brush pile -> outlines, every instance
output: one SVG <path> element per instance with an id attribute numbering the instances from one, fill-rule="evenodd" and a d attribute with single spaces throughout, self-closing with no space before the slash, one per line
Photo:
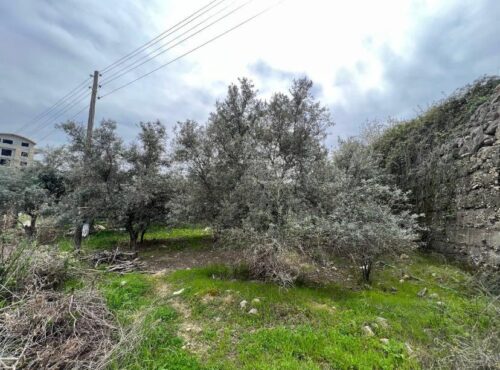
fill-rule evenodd
<path id="1" fill-rule="evenodd" d="M 139 259 L 136 252 L 126 252 L 122 251 L 117 248 L 113 251 L 107 251 L 107 250 L 96 252 L 88 257 L 89 262 L 96 268 L 103 264 L 107 264 L 106 270 L 109 272 L 119 272 L 124 273 L 143 270 L 145 266 Z"/>
<path id="2" fill-rule="evenodd" d="M 0 299 L 2 303 L 0 310 L 0 369 L 100 369 L 104 368 L 115 345 L 123 335 L 105 301 L 98 291 L 91 289 L 78 290 L 72 294 L 64 293 L 61 289 L 66 281 L 72 278 L 82 279 L 84 275 L 78 268 L 78 262 L 68 253 L 61 252 L 55 246 L 38 246 L 34 243 L 23 242 L 13 246 L 0 265 Z"/>
<path id="3" fill-rule="evenodd" d="M 98 361 L 106 355 L 112 348 L 119 329 L 113 325 L 114 318 L 107 308 L 104 299 L 95 291 L 84 290 L 71 295 L 50 291 L 40 291 L 31 295 L 23 302 L 9 306 L 0 313 L 0 345 L 2 356 L 9 355 L 3 360 L 4 365 L 13 368 L 39 369 L 98 368 Z"/>

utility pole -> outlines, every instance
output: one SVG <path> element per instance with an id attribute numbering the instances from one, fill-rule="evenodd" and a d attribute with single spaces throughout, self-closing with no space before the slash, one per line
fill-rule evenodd
<path id="1" fill-rule="evenodd" d="M 88 122 L 87 126 L 86 147 L 83 166 L 88 170 L 91 152 L 92 138 L 95 114 L 95 108 L 97 96 L 99 73 L 98 71 L 94 71 L 93 78 L 93 82 L 91 94 L 91 99 L 89 109 Z M 86 207 L 85 201 L 78 206 L 78 216 L 76 222 L 74 236 L 74 242 L 76 251 L 79 253 L 81 248 L 82 240 L 82 234 L 85 224 L 90 225 L 92 221 L 85 211 Z M 83 181 L 86 183 L 87 179 L 86 176 Z"/>
<path id="2" fill-rule="evenodd" d="M 94 123 L 95 113 L 95 109 L 97 94 L 98 86 L 99 72 L 94 70 L 93 78 L 93 82 L 89 112 L 87 130 L 87 135 L 86 140 L 87 138 L 86 146 L 87 144 L 87 150 L 90 150 L 91 146 L 93 129 Z"/>

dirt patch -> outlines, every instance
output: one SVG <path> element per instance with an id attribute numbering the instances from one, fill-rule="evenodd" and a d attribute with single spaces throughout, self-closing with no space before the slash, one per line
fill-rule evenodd
<path id="1" fill-rule="evenodd" d="M 158 246 L 154 248 L 145 248 L 139 252 L 140 260 L 146 264 L 146 269 L 153 272 L 163 271 L 166 273 L 177 270 L 191 268 L 201 267 L 213 264 L 229 265 L 238 263 L 241 253 L 237 251 L 211 247 L 202 249 L 192 249 L 174 250 L 170 249 L 166 246 Z"/>
<path id="2" fill-rule="evenodd" d="M 171 295 L 172 294 L 172 290 L 169 284 L 162 282 L 164 283 L 158 284 L 156 285 L 155 289 L 156 293 L 159 298 L 165 298 Z"/>
<path id="3" fill-rule="evenodd" d="M 191 316 L 191 311 L 189 307 L 179 299 L 175 299 L 171 301 L 171 305 L 183 318 L 184 319 L 189 319 Z"/>
<path id="4" fill-rule="evenodd" d="M 179 299 L 175 299 L 171 302 L 171 306 L 183 317 L 182 323 L 180 325 L 178 332 L 179 337 L 183 339 L 184 343 L 183 348 L 200 355 L 204 355 L 208 352 L 209 346 L 201 340 L 202 337 L 203 327 L 198 323 L 191 319 L 192 316 L 190 308 L 183 302 Z"/>

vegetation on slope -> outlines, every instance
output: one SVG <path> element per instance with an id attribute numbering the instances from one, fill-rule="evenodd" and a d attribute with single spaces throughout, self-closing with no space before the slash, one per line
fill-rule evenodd
<path id="1" fill-rule="evenodd" d="M 380 154 L 381 165 L 396 177 L 397 184 L 403 189 L 412 191 L 412 203 L 417 206 L 417 212 L 427 212 L 436 208 L 435 202 L 442 202 L 439 208 L 444 209 L 452 206 L 449 200 L 453 198 L 455 190 L 453 179 L 459 169 L 454 166 L 452 162 L 444 162 L 441 157 L 445 155 L 458 156 L 458 148 L 451 148 L 446 154 L 441 151 L 441 146 L 449 141 L 451 135 L 457 131 L 463 129 L 473 114 L 480 105 L 487 101 L 500 81 L 500 77 L 485 77 L 457 91 L 446 99 L 435 104 L 414 119 L 397 123 L 383 132 L 374 144 L 374 149 Z M 440 197 L 435 196 L 440 192 L 449 196 Z M 445 188 L 440 188 L 439 184 L 446 184 Z"/>

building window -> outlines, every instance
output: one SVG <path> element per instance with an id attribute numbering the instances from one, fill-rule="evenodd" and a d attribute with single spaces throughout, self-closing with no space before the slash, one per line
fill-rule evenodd
<path id="1" fill-rule="evenodd" d="M 23 141 L 21 145 L 24 147 L 29 147 L 29 143 L 24 142 Z"/>
<path id="2" fill-rule="evenodd" d="M 4 156 L 10 156 L 8 157 L 12 156 L 12 150 L 8 149 L 2 149 L 1 151 L 1 155 Z"/>
<path id="3" fill-rule="evenodd" d="M 10 164 L 10 160 L 6 159 L 0 159 L 0 165 L 8 165 Z"/>
<path id="4" fill-rule="evenodd" d="M 21 161 L 20 164 L 22 166 L 27 166 L 27 162 L 25 162 Z"/>
<path id="5" fill-rule="evenodd" d="M 13 140 L 7 139 L 3 139 L 2 142 L 6 144 L 13 144 Z"/>
<path id="6" fill-rule="evenodd" d="M 23 157 L 27 157 L 30 155 L 26 152 L 21 152 L 21 156 Z"/>

